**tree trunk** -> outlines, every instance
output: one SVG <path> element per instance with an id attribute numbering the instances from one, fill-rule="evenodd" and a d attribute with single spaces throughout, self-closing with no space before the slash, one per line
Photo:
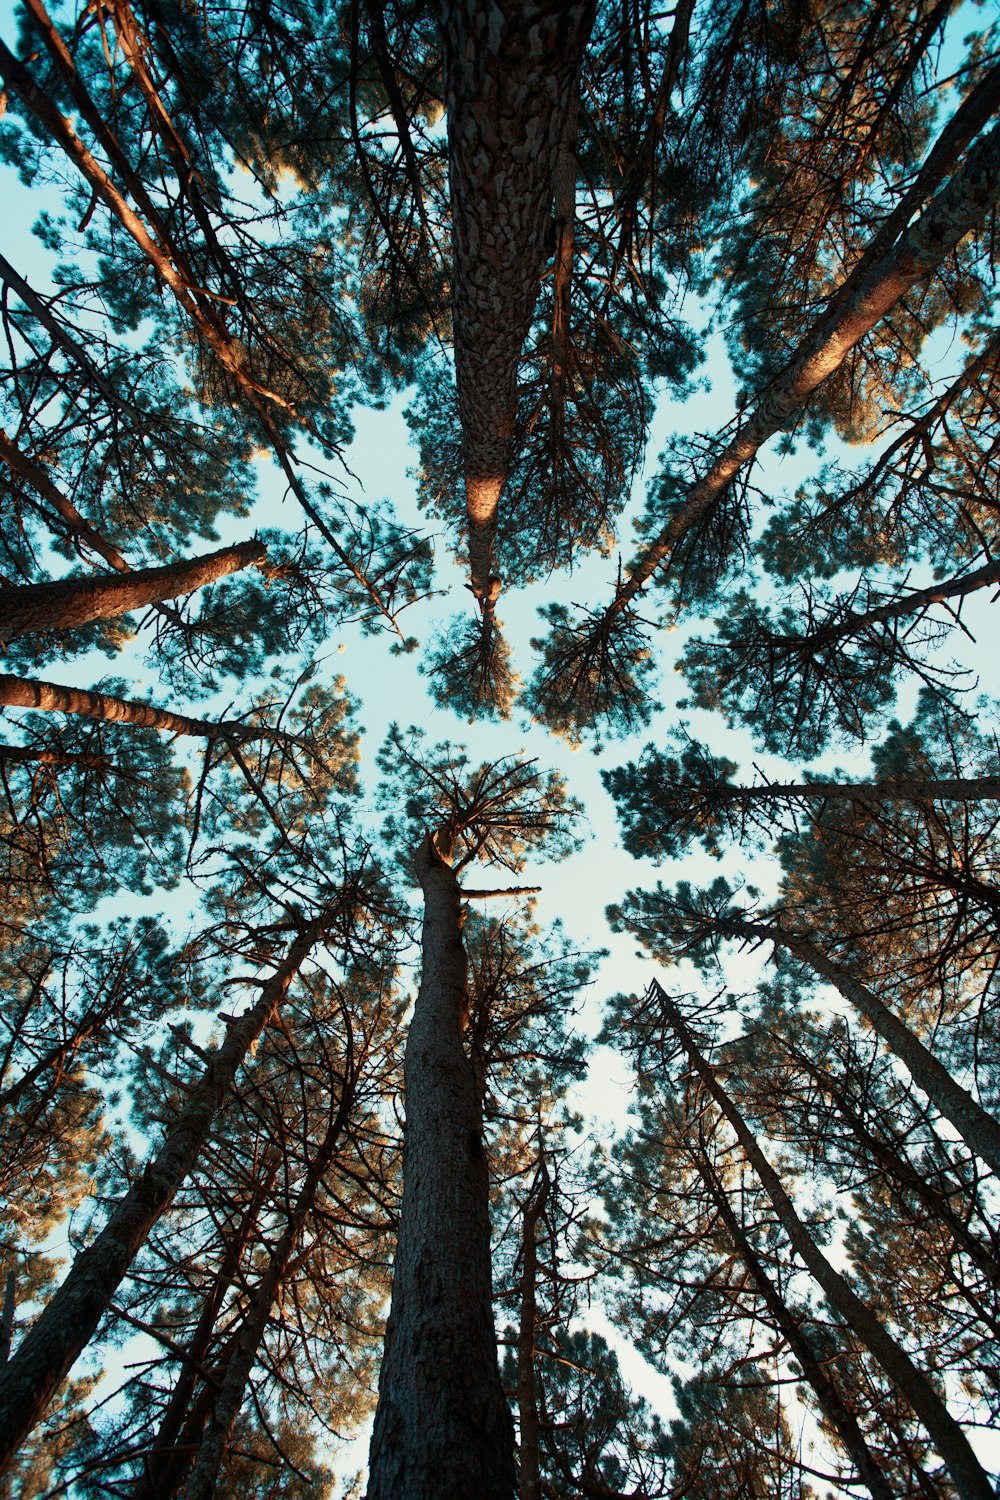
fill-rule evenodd
<path id="1" fill-rule="evenodd" d="M 492 584 L 492 557 L 500 497 L 509 469 L 517 406 L 517 368 L 550 252 L 555 174 L 566 116 L 578 88 L 579 70 L 594 14 L 593 0 L 504 0 L 504 4 L 446 0 L 442 21 L 445 66 L 454 256 L 453 308 L 456 375 L 463 438 L 471 587 L 478 600 L 488 600 Z"/>
<path id="2" fill-rule="evenodd" d="M 206 1362 L 223 1302 L 237 1275 L 244 1251 L 256 1229 L 261 1210 L 276 1177 L 281 1158 L 277 1150 L 272 1156 L 232 1237 L 226 1241 L 223 1256 L 208 1294 L 204 1300 L 195 1329 L 186 1347 L 183 1361 L 161 1419 L 152 1447 L 145 1456 L 143 1475 L 131 1491 L 131 1500 L 168 1500 L 175 1494 L 190 1463 L 191 1453 L 177 1441 L 191 1409 L 191 1400 L 199 1378 L 206 1380 Z"/>
<path id="3" fill-rule="evenodd" d="M 0 1474 L 43 1414 L 53 1393 L 97 1329 L 117 1289 L 152 1229 L 190 1172 L 210 1134 L 217 1113 L 248 1051 L 277 1015 L 292 980 L 324 929 L 323 920 L 312 923 L 295 938 L 284 961 L 264 986 L 259 1001 L 229 1026 L 226 1039 L 211 1055 L 200 1079 L 189 1091 L 157 1154 L 150 1160 L 91 1245 L 77 1256 L 65 1279 L 0 1375 Z"/>
<path id="4" fill-rule="evenodd" d="M 212 740 L 231 738 L 243 740 L 281 736 L 277 731 L 250 727 L 237 721 L 209 721 L 190 717 L 100 692 L 73 688 L 43 681 L 25 679 L 0 673 L 0 707 L 17 707 L 39 711 L 73 713 L 97 720 L 126 723 L 136 726 L 163 730 L 172 734 L 197 736 Z"/>
<path id="5" fill-rule="evenodd" d="M 42 631 L 70 629 L 96 619 L 111 618 L 193 592 L 217 580 L 249 566 L 262 566 L 267 558 L 266 548 L 254 539 L 198 557 L 155 567 L 24 586 L 0 587 L 0 645 L 13 638 Z"/>
<path id="6" fill-rule="evenodd" d="M 371 1448 L 368 1500 L 511 1500 L 516 1488 L 512 1420 L 501 1389 L 492 1307 L 488 1168 L 482 1135 L 482 1119 L 473 1070 L 462 1043 L 469 1003 L 466 958 L 462 937 L 461 892 L 456 876 L 427 833 L 415 857 L 424 899 L 421 981 L 406 1046 L 404 1072 L 406 1114 L 403 1199 L 390 1309 Z"/>
<path id="7" fill-rule="evenodd" d="M 654 980 L 656 994 L 670 1026 L 682 1044 L 692 1068 L 734 1132 L 748 1160 L 760 1180 L 791 1245 L 856 1338 L 871 1353 L 926 1428 L 953 1481 L 960 1500 L 997 1500 L 992 1485 L 977 1459 L 960 1425 L 956 1422 L 925 1374 L 914 1365 L 908 1354 L 827 1259 L 799 1217 L 792 1202 L 733 1100 L 717 1081 L 714 1070 L 698 1050 L 679 1010 Z"/>
<path id="8" fill-rule="evenodd" d="M 757 801 L 848 801 L 867 805 L 898 802 L 970 802 L 1000 800 L 1000 776 L 975 778 L 952 778 L 936 779 L 900 778 L 877 782 L 833 782 L 818 780 L 805 783 L 779 783 L 756 786 L 713 786 L 710 791 L 695 787 L 691 794 L 714 802 L 735 802 L 745 806 Z"/>
<path id="9" fill-rule="evenodd" d="M 773 923 L 754 922 L 743 918 L 725 917 L 718 921 L 719 930 L 730 936 L 770 942 L 785 948 L 823 979 L 832 985 L 854 1006 L 907 1069 L 914 1081 L 944 1118 L 949 1120 L 971 1151 L 985 1161 L 1000 1176 L 1000 1123 L 979 1104 L 968 1091 L 955 1082 L 948 1071 L 899 1018 L 882 1003 L 875 994 L 840 965 L 830 960 L 812 942 Z"/>
<path id="10" fill-rule="evenodd" d="M 893 1500 L 893 1494 L 874 1456 L 868 1446 L 853 1411 L 848 1407 L 826 1367 L 817 1357 L 792 1311 L 770 1278 L 745 1233 L 722 1185 L 718 1180 L 707 1158 L 697 1154 L 695 1164 L 730 1237 L 778 1331 L 784 1339 L 815 1395 L 820 1408 L 855 1465 L 859 1476 L 874 1500 Z"/>
<path id="11" fill-rule="evenodd" d="M 537 1272 L 538 1262 L 536 1238 L 537 1223 L 544 1209 L 549 1191 L 550 1181 L 543 1153 L 537 1174 L 523 1212 L 522 1229 L 522 1264 L 520 1310 L 517 1348 L 520 1500 L 542 1500 L 539 1443 L 539 1415 L 536 1391 L 535 1353 L 537 1314 Z"/>
<path id="12" fill-rule="evenodd" d="M 757 404 L 704 474 L 691 488 L 684 505 L 647 547 L 619 588 L 603 619 L 605 626 L 626 608 L 678 544 L 770 437 L 782 430 L 824 380 L 839 367 L 848 353 L 912 287 L 929 276 L 962 239 L 987 217 L 1000 198 L 1000 124 L 996 126 L 970 149 L 962 165 L 904 235 L 852 285 L 852 293 L 842 299 L 835 293 L 828 310 L 805 339 L 794 357 L 759 397 Z"/>
<path id="13" fill-rule="evenodd" d="M 313 1158 L 280 1237 L 259 1280 L 226 1367 L 225 1374 L 184 1493 L 184 1500 L 212 1500 L 232 1433 L 244 1401 L 249 1378 L 268 1325 L 272 1307 L 322 1183 L 333 1159 L 354 1100 L 353 1064 L 349 1058 L 338 1108 L 319 1150 Z"/>

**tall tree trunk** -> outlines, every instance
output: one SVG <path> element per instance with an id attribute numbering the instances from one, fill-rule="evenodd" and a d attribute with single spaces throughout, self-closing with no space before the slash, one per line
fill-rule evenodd
<path id="1" fill-rule="evenodd" d="M 131 1500 L 170 1500 L 182 1482 L 184 1470 L 190 1465 L 191 1453 L 178 1441 L 184 1423 L 191 1411 L 191 1400 L 200 1377 L 207 1384 L 206 1364 L 216 1327 L 216 1322 L 228 1292 L 235 1281 L 244 1252 L 257 1227 L 261 1209 L 274 1182 L 281 1160 L 280 1152 L 274 1150 L 235 1232 L 226 1242 L 223 1256 L 208 1293 L 203 1302 L 196 1326 L 185 1350 L 183 1361 L 161 1419 L 152 1447 L 145 1455 L 143 1475 L 131 1491 Z"/>
<path id="2" fill-rule="evenodd" d="M 453 309 L 457 390 L 463 437 L 471 589 L 482 606 L 495 604 L 492 557 L 500 496 L 509 471 L 517 405 L 517 368 L 550 252 L 555 176 L 566 117 L 577 91 L 581 62 L 595 12 L 592 0 L 445 0 L 442 21 L 445 66 L 454 256 Z"/>
<path id="3" fill-rule="evenodd" d="M 699 1152 L 693 1157 L 697 1169 L 736 1249 L 776 1327 L 802 1370 L 803 1376 L 813 1390 L 820 1408 L 855 1465 L 859 1476 L 874 1500 L 893 1500 L 892 1491 L 866 1441 L 853 1411 L 849 1408 L 827 1368 L 828 1356 L 821 1362 L 812 1348 L 798 1320 L 771 1279 L 745 1233 L 733 1208 L 706 1155 Z"/>
<path id="4" fill-rule="evenodd" d="M 29 585 L 0 588 L 0 644 L 24 634 L 73 628 L 96 619 L 111 618 L 198 590 L 219 579 L 250 566 L 262 567 L 267 558 L 266 548 L 253 539 L 198 557 L 149 568 Z"/>
<path id="5" fill-rule="evenodd" d="M 692 797 L 716 803 L 734 802 L 746 807 L 755 802 L 782 801 L 788 802 L 845 801 L 868 805 L 899 802 L 929 803 L 936 802 L 974 802 L 1000 799 L 1000 775 L 975 778 L 897 778 L 874 782 L 834 782 L 819 780 L 802 783 L 777 783 L 754 786 L 714 785 L 710 788 L 692 787 Z M 674 793 L 676 783 L 669 788 Z"/>
<path id="6" fill-rule="evenodd" d="M 275 1019 L 294 976 L 324 930 L 327 918 L 309 924 L 294 940 L 284 961 L 263 987 L 259 1001 L 229 1025 L 225 1041 L 211 1054 L 201 1078 L 189 1091 L 157 1154 L 149 1161 L 93 1243 L 78 1255 L 65 1279 L 0 1374 L 0 1474 L 45 1411 L 50 1398 L 94 1333 L 151 1229 L 169 1205 L 195 1163 L 210 1134 L 219 1109 L 252 1045 Z"/>
<path id="7" fill-rule="evenodd" d="M 74 688 L 39 680 L 24 679 L 8 674 L 0 674 L 0 707 L 16 707 L 46 712 L 72 713 L 101 721 L 126 723 L 139 727 L 153 728 L 177 735 L 192 735 L 212 740 L 229 739 L 242 741 L 269 737 L 282 738 L 281 732 L 234 721 L 211 721 L 194 718 L 100 692 Z"/>
<path id="8" fill-rule="evenodd" d="M 970 231 L 984 221 L 1000 199 L 1000 124 L 974 145 L 951 179 L 895 244 L 851 283 L 850 295 L 835 294 L 827 311 L 803 341 L 794 357 L 759 397 L 756 405 L 709 467 L 688 492 L 686 501 L 640 556 L 600 621 L 603 628 L 631 605 L 638 593 L 712 504 L 719 500 L 741 469 L 753 459 L 764 442 L 783 429 L 825 379 L 837 369 L 854 346 L 886 316 L 907 291 L 929 276 Z"/>
<path id="9" fill-rule="evenodd" d="M 324 1178 L 334 1158 L 354 1099 L 353 1064 L 349 1048 L 343 1088 L 337 1110 L 323 1141 L 313 1159 L 264 1272 L 258 1282 L 225 1369 L 223 1380 L 184 1492 L 184 1500 L 212 1500 L 232 1433 L 246 1394 L 251 1372 L 264 1337 L 274 1302 Z"/>
<path id="10" fill-rule="evenodd" d="M 926 1375 L 914 1365 L 908 1354 L 828 1260 L 799 1217 L 792 1202 L 733 1100 L 719 1083 L 714 1070 L 699 1051 L 678 1009 L 654 980 L 656 995 L 668 1024 L 678 1038 L 695 1074 L 734 1132 L 745 1155 L 760 1180 L 791 1245 L 856 1338 L 870 1352 L 925 1427 L 946 1466 L 961 1500 L 997 1500 L 992 1485 L 975 1455 L 960 1425 L 956 1422 Z"/>
<path id="11" fill-rule="evenodd" d="M 971 1151 L 982 1158 L 1000 1176 L 1000 1123 L 977 1103 L 971 1093 L 956 1083 L 946 1068 L 878 997 L 844 968 L 829 959 L 813 942 L 774 923 L 757 922 L 732 916 L 719 918 L 718 929 L 726 935 L 771 942 L 786 949 L 842 994 L 870 1024 L 876 1033 L 903 1063 L 913 1079 L 943 1117 L 949 1120 Z"/>
<path id="12" fill-rule="evenodd" d="M 488 1168 L 482 1134 L 482 1116 L 473 1069 L 462 1042 L 469 1004 L 466 955 L 462 938 L 461 891 L 455 873 L 427 833 L 416 855 L 416 870 L 424 896 L 421 982 L 408 1035 L 404 1063 L 405 1110 L 404 1186 L 390 1310 L 371 1448 L 368 1500 L 511 1500 L 516 1488 L 512 1420 L 501 1389 L 492 1306 Z"/>
<path id="13" fill-rule="evenodd" d="M 538 1259 L 536 1238 L 538 1221 L 544 1210 L 550 1187 L 550 1180 L 543 1151 L 532 1188 L 524 1208 L 522 1220 L 522 1261 L 520 1309 L 517 1348 L 520 1500 L 542 1500 L 539 1442 L 539 1414 L 536 1390 L 536 1371 L 537 1281 Z"/>

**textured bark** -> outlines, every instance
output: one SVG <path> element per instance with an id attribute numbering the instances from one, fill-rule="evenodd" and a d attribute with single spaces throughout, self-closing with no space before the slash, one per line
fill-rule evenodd
<path id="1" fill-rule="evenodd" d="M 544 1209 L 551 1184 L 543 1155 L 522 1219 L 522 1262 L 520 1307 L 517 1349 L 518 1385 L 520 1500 L 542 1500 L 539 1443 L 539 1413 L 536 1386 L 535 1357 L 535 1339 L 537 1319 L 537 1277 L 538 1261 L 536 1237 L 538 1221 Z"/>
<path id="2" fill-rule="evenodd" d="M 986 218 L 1000 200 L 1000 128 L 999 124 L 971 148 L 962 166 L 901 238 L 853 282 L 850 296 L 834 295 L 830 309 L 813 328 L 793 358 L 758 399 L 757 404 L 707 470 L 688 492 L 685 502 L 640 556 L 603 617 L 605 624 L 624 611 L 678 544 L 770 437 L 781 431 L 853 348 L 911 288 L 929 276 L 966 235 Z"/>
<path id="3" fill-rule="evenodd" d="M 858 1475 L 874 1500 L 893 1500 L 893 1493 L 866 1441 L 853 1411 L 848 1407 L 835 1382 L 812 1348 L 799 1322 L 773 1282 L 746 1236 L 726 1193 L 707 1160 L 699 1156 L 695 1163 L 730 1237 L 778 1331 L 801 1368 L 803 1376 L 815 1394 L 818 1405 L 856 1467 Z"/>
<path id="4" fill-rule="evenodd" d="M 391 1302 L 371 1448 L 368 1500 L 510 1500 L 516 1490 L 512 1420 L 501 1389 L 492 1309 L 488 1169 L 482 1134 L 482 1116 L 473 1069 L 462 1042 L 469 1004 L 466 957 L 461 932 L 461 891 L 455 874 L 427 834 L 417 854 L 416 867 L 424 897 L 421 982 L 408 1035 L 404 1063 L 405 1106 L 404 1187 Z"/>
<path id="5" fill-rule="evenodd" d="M 834 986 L 858 1011 L 908 1070 L 914 1081 L 944 1118 L 949 1120 L 971 1151 L 985 1161 L 1000 1176 L 1000 1123 L 980 1105 L 968 1091 L 955 1082 L 948 1071 L 898 1017 L 883 1004 L 875 994 L 840 965 L 832 961 L 812 942 L 775 924 L 727 917 L 719 921 L 719 929 L 731 936 L 772 942 L 787 949 L 827 982 Z"/>
<path id="6" fill-rule="evenodd" d="M 16 707 L 45 712 L 71 713 L 106 722 L 116 722 L 161 730 L 177 735 L 189 735 L 211 739 L 249 740 L 272 737 L 282 739 L 281 732 L 257 726 L 249 726 L 237 721 L 207 721 L 159 709 L 151 705 L 95 691 L 72 688 L 44 681 L 24 679 L 8 674 L 0 674 L 0 707 Z M 17 759 L 16 747 L 8 757 L 4 746 L 4 758 Z M 43 759 L 43 755 L 26 755 L 25 759 Z"/>
<path id="7" fill-rule="evenodd" d="M 41 1313 L 0 1375 L 0 1474 L 42 1416 L 53 1393 L 96 1331 L 117 1289 L 157 1220 L 163 1214 L 194 1165 L 211 1132 L 218 1111 L 252 1045 L 276 1017 L 293 978 L 323 931 L 323 923 L 313 923 L 295 938 L 283 963 L 264 985 L 258 1002 L 229 1025 L 225 1041 L 211 1054 L 200 1080 L 190 1089 L 157 1154 L 147 1164 L 93 1243 L 78 1255 L 57 1293 Z"/>
<path id="8" fill-rule="evenodd" d="M 489 597 L 499 500 L 509 469 L 517 403 L 517 367 L 551 249 L 556 171 L 568 113 L 578 88 L 579 71 L 594 12 L 592 0 L 444 0 L 442 19 L 445 66 L 454 256 L 453 311 L 458 402 L 463 435 L 471 588 L 480 601 Z"/>
<path id="9" fill-rule="evenodd" d="M 96 619 L 111 618 L 195 591 L 248 566 L 263 566 L 267 555 L 262 544 L 254 539 L 201 556 L 155 567 L 40 584 L 0 588 L 0 643 L 25 634 L 74 628 Z"/>
<path id="10" fill-rule="evenodd" d="M 679 1039 L 694 1071 L 733 1131 L 759 1179 L 792 1246 L 859 1342 L 868 1349 L 926 1428 L 953 1481 L 960 1500 L 997 1500 L 992 1485 L 977 1459 L 960 1425 L 955 1421 L 931 1383 L 866 1304 L 827 1259 L 799 1217 L 792 1202 L 733 1100 L 718 1082 L 714 1070 L 698 1050 L 681 1014 L 658 985 L 655 990 L 669 1024 Z"/>

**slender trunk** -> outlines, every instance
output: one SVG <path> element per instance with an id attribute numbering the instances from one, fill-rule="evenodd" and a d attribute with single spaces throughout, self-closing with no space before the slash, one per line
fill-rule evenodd
<path id="1" fill-rule="evenodd" d="M 874 1500 L 893 1500 L 892 1491 L 866 1441 L 854 1413 L 846 1404 L 835 1382 L 813 1350 L 798 1320 L 772 1281 L 745 1233 L 722 1185 L 718 1180 L 707 1157 L 696 1156 L 696 1166 L 731 1239 L 774 1323 L 813 1391 L 821 1410 L 856 1467 L 859 1476 Z"/>
<path id="2" fill-rule="evenodd" d="M 850 1128 L 852 1145 L 860 1146 L 897 1189 L 912 1195 L 929 1215 L 945 1225 L 957 1249 L 966 1255 L 996 1288 L 1000 1290 L 1000 1265 L 988 1247 L 972 1233 L 953 1210 L 949 1194 L 935 1187 L 904 1155 L 902 1144 L 887 1121 L 883 1127 L 885 1135 L 877 1135 L 859 1109 L 852 1104 L 844 1081 L 821 1067 L 800 1049 L 782 1042 L 794 1059 L 829 1098 L 833 1108 Z M 987 1317 L 995 1337 L 1000 1335 L 1000 1327 Z M 978 1315 L 986 1318 L 985 1310 L 979 1308 Z"/>
<path id="3" fill-rule="evenodd" d="M 267 1328 L 273 1305 L 325 1175 L 334 1159 L 353 1101 L 354 1089 L 349 1077 L 353 1068 L 349 1058 L 338 1108 L 324 1139 L 311 1164 L 265 1270 L 256 1287 L 226 1367 L 225 1374 L 184 1493 L 184 1500 L 212 1500 L 232 1433 L 244 1401 L 250 1375 Z"/>
<path id="4" fill-rule="evenodd" d="M 226 1243 L 223 1257 L 209 1292 L 202 1305 L 197 1324 L 185 1351 L 184 1359 L 163 1413 L 153 1445 L 145 1457 L 143 1475 L 132 1490 L 131 1500 L 168 1500 L 176 1493 L 191 1455 L 178 1441 L 183 1424 L 191 1409 L 191 1399 L 199 1379 L 206 1380 L 205 1364 L 216 1328 L 216 1322 L 226 1296 L 234 1282 L 245 1250 L 256 1228 L 261 1209 L 274 1182 L 280 1163 L 280 1154 L 274 1151 L 234 1234 Z"/>
<path id="5" fill-rule="evenodd" d="M 522 1222 L 522 1261 L 520 1311 L 517 1348 L 520 1500 L 542 1500 L 539 1442 L 539 1415 L 536 1388 L 535 1353 L 537 1314 L 537 1254 L 536 1233 L 538 1220 L 543 1212 L 550 1188 L 550 1180 L 543 1154 L 528 1200 L 525 1205 Z"/>
<path id="6" fill-rule="evenodd" d="M 42 467 L 21 450 L 4 432 L 0 431 L 0 460 L 30 485 L 41 498 L 48 502 L 76 539 L 87 544 L 119 573 L 128 573 L 131 569 L 122 554 L 104 539 L 97 530 L 88 523 L 78 510 L 61 492 Z"/>
<path id="7" fill-rule="evenodd" d="M 249 566 L 261 567 L 267 559 L 266 548 L 254 539 L 201 556 L 155 567 L 80 578 L 0 589 L 0 644 L 21 635 L 50 630 L 70 629 L 97 619 L 112 618 L 160 602 L 186 595 Z"/>
<path id="8" fill-rule="evenodd" d="M 501 1389 L 492 1307 L 488 1172 L 474 1072 L 462 1042 L 469 1004 L 466 957 L 462 938 L 461 891 L 455 874 L 427 834 L 416 855 L 416 866 L 424 897 L 421 982 L 406 1043 L 404 1077 L 406 1111 L 403 1196 L 391 1302 L 371 1448 L 368 1500 L 512 1500 L 516 1488 L 512 1420 Z"/>
<path id="9" fill-rule="evenodd" d="M 735 1103 L 718 1082 L 714 1070 L 698 1050 L 680 1012 L 654 980 L 656 994 L 669 1025 L 681 1043 L 695 1073 L 733 1131 L 759 1179 L 792 1246 L 858 1341 L 867 1348 L 925 1427 L 946 1466 L 961 1500 L 997 1500 L 992 1486 L 959 1424 L 955 1421 L 926 1375 L 914 1365 L 908 1354 L 823 1254 L 797 1213 L 777 1173 L 772 1168 Z"/>
<path id="10" fill-rule="evenodd" d="M 275 390 L 255 381 L 246 367 L 246 350 L 231 334 L 218 316 L 217 306 L 234 300 L 201 289 L 186 258 L 171 238 L 141 180 L 130 167 L 113 132 L 107 126 L 76 73 L 71 56 L 39 0 L 29 0 L 33 20 L 59 73 L 112 161 L 118 167 L 124 187 L 147 216 L 148 228 L 76 133 L 72 121 L 61 112 L 10 50 L 0 41 L 0 72 L 28 109 L 89 184 L 94 195 L 122 225 L 175 298 L 238 391 L 247 411 L 258 420 L 299 503 L 339 559 L 368 595 L 375 610 L 401 635 L 391 608 L 360 566 L 354 562 L 310 500 L 296 472 L 294 455 L 276 420 L 275 407 L 282 417 L 304 422 L 294 405 Z"/>
<path id="11" fill-rule="evenodd" d="M 828 959 L 814 943 L 773 923 L 756 922 L 731 915 L 718 920 L 718 930 L 728 936 L 771 942 L 786 949 L 836 989 L 859 1011 L 889 1048 L 901 1060 L 915 1082 L 943 1117 L 949 1120 L 969 1148 L 1000 1175 L 1000 1123 L 979 1104 L 968 1091 L 955 1082 L 948 1071 L 898 1017 L 883 1004 L 875 994 L 840 965 Z"/>
<path id="12" fill-rule="evenodd" d="M 311 923 L 295 938 L 284 961 L 263 987 L 259 1001 L 229 1025 L 225 1041 L 211 1053 L 201 1078 L 189 1091 L 157 1154 L 148 1162 L 93 1243 L 78 1255 L 61 1286 L 37 1319 L 0 1375 L 0 1474 L 45 1411 L 50 1398 L 94 1333 L 142 1245 L 193 1167 L 210 1134 L 218 1112 L 249 1050 L 277 1015 L 293 978 L 323 931 L 324 921 Z"/>
<path id="13" fill-rule="evenodd" d="M 100 721 L 127 723 L 135 726 L 163 730 L 175 735 L 189 735 L 214 740 L 229 738 L 242 741 L 258 738 L 281 737 L 278 731 L 249 726 L 237 721 L 210 721 L 189 717 L 132 700 L 123 699 L 101 692 L 68 687 L 43 681 L 24 679 L 8 674 L 0 674 L 0 707 L 16 707 L 46 712 L 72 713 Z"/>
<path id="14" fill-rule="evenodd" d="M 10 1355 L 16 1306 L 16 1273 L 12 1267 L 7 1270 L 4 1280 L 4 1292 L 2 1310 L 0 1310 L 0 1367 L 5 1366 Z"/>
<path id="15" fill-rule="evenodd" d="M 453 311 L 458 402 L 463 436 L 471 589 L 479 601 L 488 598 L 493 581 L 492 557 L 500 497 L 509 469 L 517 408 L 517 368 L 529 329 L 550 244 L 555 174 L 566 115 L 577 90 L 580 64 L 593 19 L 593 0 L 505 0 L 504 6 L 445 1 L 442 22 L 444 48 L 454 254 Z"/>
<path id="16" fill-rule="evenodd" d="M 971 148 L 963 163 L 910 229 L 853 283 L 850 296 L 834 296 L 828 310 L 800 345 L 798 352 L 761 395 L 753 410 L 699 480 L 690 488 L 685 503 L 640 556 L 603 617 L 605 625 L 630 606 L 637 594 L 711 505 L 718 501 L 742 468 L 752 460 L 764 442 L 783 429 L 825 379 L 839 367 L 848 353 L 914 285 L 925 279 L 1000 200 L 1000 124 Z"/>
<path id="17" fill-rule="evenodd" d="M 913 615 L 923 614 L 934 603 L 963 598 L 1000 581 L 1000 560 L 995 560 L 969 573 L 906 594 L 865 611 L 853 612 L 829 625 L 820 625 L 805 635 L 775 635 L 767 637 L 767 645 L 775 651 L 798 655 L 813 654 L 841 641 L 862 635 L 873 627 Z"/>
<path id="18" fill-rule="evenodd" d="M 716 803 L 730 801 L 748 805 L 756 801 L 848 801 L 867 805 L 897 802 L 973 802 L 1000 799 L 1000 775 L 976 778 L 945 778 L 939 779 L 899 778 L 878 782 L 832 782 L 819 780 L 806 783 L 779 783 L 748 787 L 720 785 L 705 793 L 700 787 L 692 790 Z"/>

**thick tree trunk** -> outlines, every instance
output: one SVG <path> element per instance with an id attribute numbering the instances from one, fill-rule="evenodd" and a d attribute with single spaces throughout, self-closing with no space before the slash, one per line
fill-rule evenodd
<path id="1" fill-rule="evenodd" d="M 536 1371 L 537 1279 L 538 1259 L 536 1238 L 538 1221 L 544 1209 L 551 1184 L 543 1154 L 523 1215 L 522 1224 L 522 1261 L 520 1310 L 517 1349 L 520 1500 L 542 1500 L 540 1465 L 538 1400 L 536 1390 Z"/>
<path id="2" fill-rule="evenodd" d="M 21 635 L 49 630 L 71 629 L 96 619 L 111 618 L 195 591 L 248 566 L 263 566 L 267 556 L 265 547 L 254 539 L 198 557 L 150 568 L 31 585 L 0 588 L 0 644 Z"/>
<path id="3" fill-rule="evenodd" d="M 463 436 L 471 587 L 480 602 L 489 599 L 499 500 L 509 469 L 517 405 L 517 368 L 550 251 L 555 177 L 566 117 L 578 88 L 579 72 L 594 13 L 593 0 L 444 0 L 442 20 L 445 65 L 454 255 L 453 309 L 457 390 Z"/>
<path id="4" fill-rule="evenodd" d="M 492 1307 L 488 1168 L 482 1134 L 482 1117 L 472 1065 L 462 1044 L 469 1002 L 466 958 L 461 932 L 461 893 L 457 877 L 427 834 L 416 856 L 416 868 L 424 896 L 421 981 L 407 1040 L 404 1064 L 405 1107 L 404 1188 L 392 1293 L 371 1450 L 368 1500 L 512 1500 L 516 1488 L 512 1420 L 501 1389 Z"/>
<path id="5" fill-rule="evenodd" d="M 700 479 L 692 486 L 683 505 L 641 555 L 618 590 L 603 619 L 605 626 L 626 608 L 688 532 L 727 489 L 741 469 L 753 459 L 764 442 L 783 429 L 825 379 L 839 367 L 850 350 L 887 315 L 904 294 L 930 274 L 974 227 L 983 222 L 1000 199 L 1000 124 L 973 146 L 954 176 L 899 240 L 854 282 L 850 296 L 834 295 L 828 312 L 818 321 L 791 361 L 760 396 L 754 408 Z"/>
<path id="6" fill-rule="evenodd" d="M 77 1256 L 62 1285 L 31 1328 L 0 1375 L 0 1474 L 43 1414 L 52 1395 L 95 1332 L 118 1287 L 157 1220 L 165 1212 L 196 1161 L 209 1136 L 219 1108 L 251 1046 L 276 1017 L 295 974 L 323 932 L 323 922 L 311 923 L 293 942 L 284 961 L 264 986 L 259 1001 L 229 1026 L 226 1040 L 213 1052 L 199 1081 L 190 1089 L 157 1154 L 147 1164 L 93 1243 Z"/>
<path id="7" fill-rule="evenodd" d="M 953 1418 L 926 1375 L 915 1366 L 907 1353 L 825 1256 L 798 1215 L 780 1179 L 765 1156 L 737 1106 L 718 1081 L 713 1068 L 700 1053 L 678 1009 L 657 984 L 656 989 L 666 1019 L 683 1046 L 692 1068 L 735 1134 L 749 1162 L 758 1177 L 793 1248 L 859 1342 L 867 1348 L 924 1425 L 947 1468 L 961 1500 L 996 1500 L 995 1492 L 959 1424 Z"/>
<path id="8" fill-rule="evenodd" d="M 840 965 L 832 961 L 812 942 L 773 923 L 756 922 L 736 917 L 726 917 L 719 920 L 719 929 L 727 935 L 771 942 L 785 948 L 841 993 L 869 1023 L 877 1034 L 904 1064 L 914 1081 L 944 1118 L 948 1119 L 973 1153 L 981 1157 L 1000 1176 L 1000 1123 L 979 1104 L 968 1091 L 955 1082 L 948 1071 L 898 1017 L 883 1004 L 875 994 Z"/>

